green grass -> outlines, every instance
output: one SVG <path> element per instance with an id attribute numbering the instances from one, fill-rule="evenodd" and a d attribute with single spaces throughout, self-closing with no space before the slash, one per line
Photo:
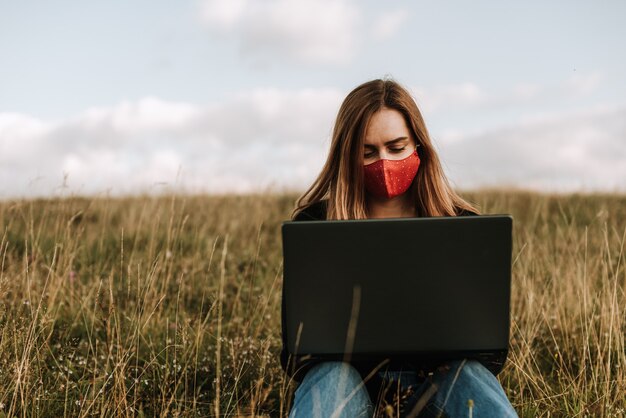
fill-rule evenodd
<path id="1" fill-rule="evenodd" d="M 0 201 L 0 416 L 147 416 L 286 415 L 296 386 L 286 381 L 277 359 L 280 351 L 280 301 L 282 278 L 281 222 L 289 217 L 296 195 L 251 195 L 247 196 L 186 196 L 119 198 L 73 198 L 69 199 Z M 626 407 L 625 294 L 624 242 L 626 235 L 626 195 L 545 195 L 522 192 L 482 191 L 462 194 L 486 213 L 512 213 L 514 220 L 511 332 L 510 357 L 499 378 L 520 416 L 623 416 Z"/>

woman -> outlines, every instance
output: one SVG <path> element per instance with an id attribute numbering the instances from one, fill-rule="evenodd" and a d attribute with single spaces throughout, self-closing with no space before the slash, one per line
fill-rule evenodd
<path id="1" fill-rule="evenodd" d="M 453 191 L 445 176 L 417 105 L 408 92 L 394 80 L 380 79 L 364 83 L 350 92 L 340 107 L 333 132 L 330 153 L 320 175 L 313 184 L 297 201 L 291 217 L 295 220 L 352 219 L 439 216 L 477 215 L 478 211 Z M 290 416 L 353 417 L 373 416 L 375 404 L 383 394 L 383 388 L 395 387 L 397 408 L 391 410 L 406 416 L 468 416 L 470 409 L 475 417 L 493 416 L 502 417 L 517 416 L 496 377 L 479 362 L 465 359 L 444 364 L 428 376 L 413 370 L 389 371 L 358 370 L 350 364 L 341 362 L 325 362 L 313 365 L 298 365 L 298 370 L 290 369 L 283 340 L 282 366 L 296 380 L 301 381 L 296 391 Z"/>

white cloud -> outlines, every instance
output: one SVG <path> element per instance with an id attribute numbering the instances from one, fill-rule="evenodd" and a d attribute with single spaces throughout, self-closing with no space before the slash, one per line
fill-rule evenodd
<path id="1" fill-rule="evenodd" d="M 374 23 L 372 30 L 373 38 L 379 40 L 384 40 L 392 38 L 401 28 L 408 18 L 408 12 L 405 10 L 396 10 L 383 13 L 378 17 Z"/>
<path id="2" fill-rule="evenodd" d="M 48 123 L 25 115 L 0 114 L 0 197 L 57 194 L 65 179 L 70 191 L 89 194 L 108 191 L 114 194 L 161 190 L 164 184 L 200 191 L 217 192 L 253 192 L 271 184 L 288 187 L 303 187 L 320 168 L 327 151 L 332 123 L 344 93 L 333 89 L 306 89 L 289 91 L 267 88 L 234 94 L 223 103 L 204 106 L 170 102 L 151 97 L 132 102 L 126 101 L 112 107 L 91 108 L 72 118 Z"/>
<path id="3" fill-rule="evenodd" d="M 17 113 L 10 113 L 0 113 L 0 137 L 9 135 L 16 138 L 27 138 L 39 135 L 45 130 L 45 124 L 35 118 Z"/>
<path id="4" fill-rule="evenodd" d="M 90 194 L 108 191 L 113 194 L 171 189 L 201 192 L 258 192 L 271 185 L 302 190 L 309 186 L 323 165 L 329 148 L 332 125 L 341 101 L 347 92 L 331 89 L 278 90 L 272 87 L 234 93 L 223 102 L 202 106 L 170 102 L 152 97 L 107 108 L 92 108 L 69 119 L 47 122 L 20 114 L 0 114 L 0 197 L 46 195 L 55 195 L 61 190 Z M 457 186 L 466 188 L 482 186 L 511 185 L 549 190 L 612 189 L 626 190 L 626 107 L 601 107 L 574 114 L 545 115 L 540 119 L 525 119 L 508 127 L 471 132 L 456 128 L 442 129 L 436 141 L 448 173 Z M 70 189 L 59 189 L 65 180 Z M 465 91 L 471 101 L 472 87 Z"/>
<path id="5" fill-rule="evenodd" d="M 420 88 L 412 88 L 411 90 L 419 106 L 429 112 L 435 112 L 441 109 L 447 109 L 451 107 L 470 106 L 475 106 L 483 103 L 488 100 L 489 96 L 481 87 L 474 83 L 470 82 L 463 83 L 437 86 L 428 89 Z"/>
<path id="6" fill-rule="evenodd" d="M 240 46 L 242 52 L 247 56 L 265 63 L 278 59 L 282 59 L 309 64 L 343 64 L 349 62 L 354 55 L 357 47 L 357 32 L 361 14 L 356 6 L 349 0 L 269 0 L 257 1 L 201 0 L 201 19 L 214 33 L 233 38 Z"/>
<path id="7" fill-rule="evenodd" d="M 584 95 L 589 94 L 596 90 L 604 77 L 601 73 L 596 71 L 591 73 L 585 74 L 578 72 L 572 75 L 567 79 L 562 87 L 566 92 L 578 95 Z"/>
<path id="8" fill-rule="evenodd" d="M 471 108 L 475 110 L 479 108 L 502 109 L 520 105 L 539 104 L 578 97 L 586 96 L 594 92 L 602 83 L 603 75 L 598 71 L 585 74 L 575 74 L 554 84 L 546 85 L 530 82 L 520 82 L 507 89 L 491 91 L 474 82 L 465 82 L 453 84 L 437 85 L 428 88 L 416 87 L 410 88 L 419 105 L 427 112 L 432 113 L 442 111 L 447 112 L 452 109 L 463 108 Z"/>
<path id="9" fill-rule="evenodd" d="M 215 25 L 220 29 L 225 30 L 233 28 L 242 18 L 248 3 L 246 0 L 214 0 L 210 1 L 203 1 L 201 9 L 201 16 L 207 23 Z"/>
<path id="10" fill-rule="evenodd" d="M 454 134 L 440 137 L 443 158 L 456 185 L 466 187 L 493 186 L 509 185 L 555 191 L 598 190 L 626 192 L 626 121 L 626 106 L 616 107 L 601 106 L 584 111 L 532 120 L 496 130 L 464 135 Z"/>
<path id="11" fill-rule="evenodd" d="M 108 125 L 117 131 L 130 133 L 143 131 L 149 129 L 155 130 L 174 129 L 184 125 L 199 114 L 195 106 L 185 103 L 167 102 L 155 97 L 146 97 L 134 102 L 125 100 L 112 109 L 93 107 L 88 109 L 79 116 L 80 122 L 90 129 L 97 129 L 102 125 Z"/>
<path id="12" fill-rule="evenodd" d="M 542 91 L 542 87 L 538 84 L 534 83 L 526 83 L 522 82 L 517 84 L 513 86 L 511 95 L 514 101 L 527 101 L 535 98 L 539 96 Z"/>
<path id="13" fill-rule="evenodd" d="M 47 125 L 41 121 L 30 116 L 16 113 L 0 113 L 0 162 L 5 161 L 7 165 L 12 161 L 28 159 L 36 150 L 40 149 L 47 129 Z"/>

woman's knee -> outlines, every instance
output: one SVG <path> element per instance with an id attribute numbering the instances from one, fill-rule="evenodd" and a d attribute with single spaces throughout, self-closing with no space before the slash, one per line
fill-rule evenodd
<path id="1" fill-rule="evenodd" d="M 305 380 L 312 380 L 316 381 L 324 379 L 324 380 L 339 381 L 341 378 L 344 382 L 357 384 L 363 380 L 362 379 L 360 374 L 355 367 L 348 363 L 339 361 L 327 361 L 315 365 L 308 371 L 304 379 Z"/>
<path id="2" fill-rule="evenodd" d="M 477 360 L 464 359 L 447 363 L 448 367 L 435 378 L 438 388 L 438 392 L 435 397 L 435 404 L 442 409 L 452 412 L 452 416 L 463 411 L 467 412 L 469 401 L 476 407 L 476 412 L 481 411 L 481 413 L 488 410 L 497 411 L 502 417 L 517 416 L 501 385 L 495 376 L 482 364 Z"/>
<path id="3" fill-rule="evenodd" d="M 336 361 L 320 363 L 312 367 L 306 374 L 295 394 L 294 405 L 290 416 L 308 416 L 315 411 L 322 416 L 330 416 L 334 414 L 339 417 L 370 417 L 373 413 L 373 406 L 367 392 L 360 374 L 353 366 L 348 363 Z"/>

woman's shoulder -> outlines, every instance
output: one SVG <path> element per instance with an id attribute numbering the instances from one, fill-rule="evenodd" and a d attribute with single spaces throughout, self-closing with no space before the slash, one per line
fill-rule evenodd
<path id="1" fill-rule="evenodd" d="M 476 212 L 469 210 L 463 208 L 457 207 L 456 210 L 457 216 L 477 216 L 480 214 Z"/>
<path id="2" fill-rule="evenodd" d="M 326 220 L 326 211 L 328 199 L 323 199 L 312 203 L 306 206 L 296 213 L 295 217 L 292 219 L 295 221 Z"/>

